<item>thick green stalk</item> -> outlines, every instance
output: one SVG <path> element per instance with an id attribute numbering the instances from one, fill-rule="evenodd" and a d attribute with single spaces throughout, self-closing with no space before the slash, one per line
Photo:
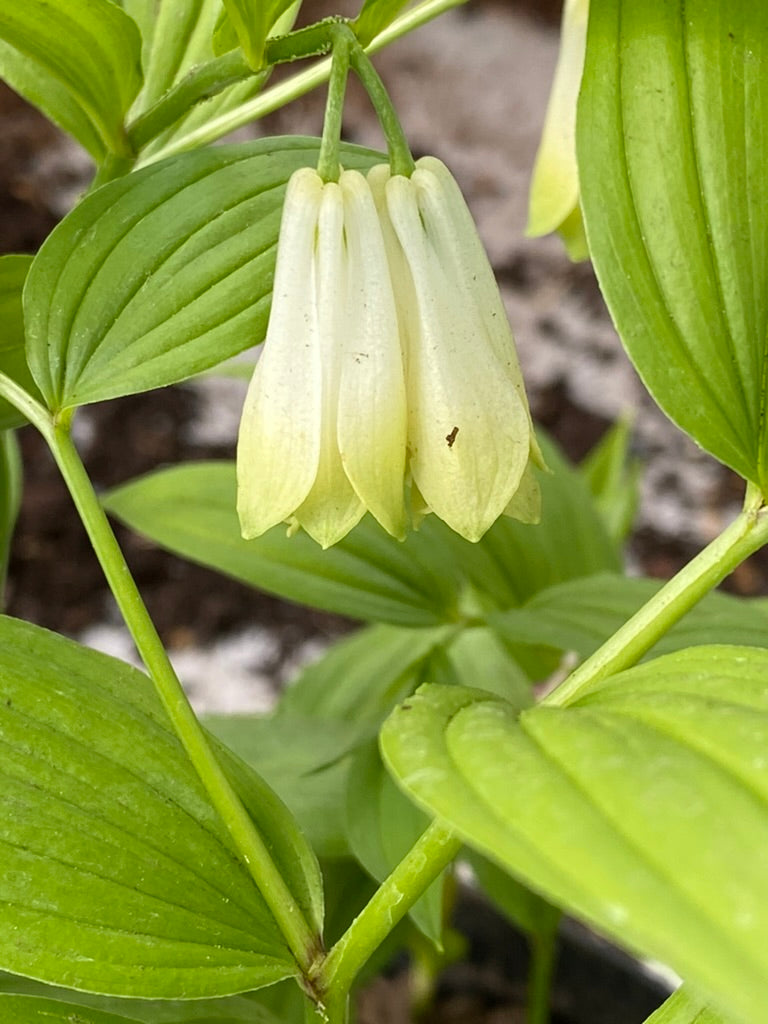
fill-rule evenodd
<path id="1" fill-rule="evenodd" d="M 531 959 L 528 978 L 527 1005 L 527 1024 L 550 1024 L 550 1014 L 551 987 L 555 964 L 557 947 L 557 931 L 553 930 L 546 933 L 529 936 Z"/>
<path id="2" fill-rule="evenodd" d="M 187 134 L 174 139 L 166 146 L 139 161 L 140 166 L 163 159 L 171 155 L 214 142 L 225 135 L 286 105 L 329 79 L 332 59 L 326 58 L 311 67 L 272 87 L 235 108 L 222 114 Z M 443 13 L 466 2 L 466 0 L 426 0 L 400 15 L 364 49 L 369 54 L 375 53 L 402 36 L 427 23 Z M 267 43 L 267 55 L 272 56 L 271 46 L 282 45 L 282 38 Z M 279 55 L 276 48 L 273 55 Z"/>
<path id="3" fill-rule="evenodd" d="M 72 441 L 67 424 L 55 423 L 48 439 L 54 456 L 66 482 L 119 608 L 177 734 L 185 748 L 213 804 L 226 825 L 242 858 L 279 926 L 300 968 L 305 974 L 318 953 L 319 940 L 310 928 L 254 825 L 210 748 L 204 732 L 191 707 L 143 602 L 112 530 Z"/>
<path id="4" fill-rule="evenodd" d="M 461 842 L 447 826 L 434 820 L 405 857 L 382 884 L 365 907 L 312 974 L 312 981 L 320 994 L 327 1024 L 346 1024 L 350 989 L 357 974 L 372 954 L 428 887 L 455 858 L 461 847 Z"/>
<path id="5" fill-rule="evenodd" d="M 565 706 L 593 688 L 601 680 L 633 665 L 688 611 L 727 576 L 735 567 L 768 542 L 768 508 L 762 504 L 762 496 L 750 485 L 747 490 L 744 507 L 736 520 L 668 582 L 597 651 L 588 658 L 559 686 L 541 702 L 548 706 Z"/>

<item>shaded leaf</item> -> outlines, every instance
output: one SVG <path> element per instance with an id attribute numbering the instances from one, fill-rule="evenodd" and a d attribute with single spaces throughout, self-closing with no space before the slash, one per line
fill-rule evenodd
<path id="1" fill-rule="evenodd" d="M 621 337 L 646 386 L 664 411 L 705 449 L 747 479 L 768 487 L 765 363 L 768 347 L 768 180 L 762 170 L 768 161 L 768 136 L 763 128 L 768 116 L 768 23 L 763 5 L 746 0 L 647 0 L 593 0 L 577 130 L 579 175 L 589 246 L 601 287 Z"/>
<path id="2" fill-rule="evenodd" d="M 378 883 L 383 882 L 408 853 L 430 824 L 430 819 L 401 792 L 384 769 L 375 742 L 361 748 L 351 761 L 346 804 L 346 828 L 351 852 Z M 410 917 L 427 938 L 439 948 L 442 941 L 444 876 L 440 876 L 409 910 Z"/>
<path id="3" fill-rule="evenodd" d="M 204 370 L 263 340 L 269 311 L 276 245 L 286 182 L 295 169 L 317 162 L 317 139 L 268 139 L 183 154 L 135 172 L 102 187 L 85 198 L 51 234 L 32 263 L 24 296 L 28 362 L 49 407 L 59 409 L 163 386 Z M 362 149 L 344 148 L 344 166 L 364 168 L 379 158 Z"/>
<path id="4" fill-rule="evenodd" d="M 455 597 L 450 580 L 441 580 L 430 564 L 419 558 L 415 543 L 397 544 L 369 517 L 332 549 L 324 551 L 305 534 L 288 537 L 284 526 L 277 526 L 258 539 L 246 541 L 241 537 L 235 502 L 236 482 L 234 462 L 188 464 L 160 471 L 112 490 L 105 500 L 105 508 L 129 526 L 182 556 L 212 567 L 249 584 L 290 599 L 357 618 L 379 619 L 409 625 L 432 625 L 455 616 Z"/>
<path id="5" fill-rule="evenodd" d="M 255 68 L 262 66 L 264 46 L 270 30 L 275 23 L 292 5 L 295 0 L 222 0 L 239 42 L 249 62 Z"/>
<path id="6" fill-rule="evenodd" d="M 448 822 L 471 844 L 506 867 L 519 880 L 639 953 L 666 962 L 714 1002 L 750 1024 L 760 1024 L 768 998 L 768 836 L 768 687 L 768 652 L 760 649 L 712 646 L 671 654 L 609 678 L 593 693 L 565 709 L 539 706 L 517 715 L 507 704 L 475 691 L 425 686 L 384 724 L 381 747 L 390 768 L 410 794 L 431 813 Z"/>
<path id="7" fill-rule="evenodd" d="M 609 534 L 617 545 L 623 544 L 632 529 L 639 504 L 639 487 L 641 475 L 641 462 L 630 454 L 631 432 L 631 421 L 627 416 L 617 422 L 588 454 L 578 468 L 587 481 Z"/>
<path id="8" fill-rule="evenodd" d="M 197 998 L 249 990 L 293 974 L 296 968 L 281 936 L 168 722 L 147 676 L 122 663 L 27 624 L 0 617 L 0 769 L 4 798 L 0 829 L 4 870 L 0 879 L 0 966 L 53 983 L 120 995 L 172 998 Z M 249 810 L 272 824 L 266 836 L 286 880 L 301 897 L 313 883 L 307 876 L 307 855 L 291 833 L 294 828 L 286 811 L 267 801 L 263 784 L 230 754 L 223 761 Z M 278 862 L 290 845 L 291 863 Z"/>
<path id="9" fill-rule="evenodd" d="M 0 371 L 12 379 L 35 397 L 39 397 L 39 393 L 26 362 L 22 300 L 22 292 L 29 268 L 32 262 L 31 255 L 0 255 Z M 0 431 L 24 424 L 26 420 L 6 399 L 0 398 Z"/>
<path id="10" fill-rule="evenodd" d="M 84 146 L 97 162 L 109 151 L 127 155 L 123 126 L 123 117 L 141 86 L 141 40 L 136 24 L 117 5 L 106 0 L 30 0 L 0 0 L 0 75 L 17 91 Z"/>
<path id="11" fill-rule="evenodd" d="M 489 616 L 489 621 L 509 643 L 547 645 L 563 650 L 573 650 L 582 658 L 591 654 L 606 641 L 634 614 L 656 594 L 663 585 L 663 581 L 599 574 L 551 587 L 535 595 L 524 607 Z M 721 643 L 768 646 L 768 613 L 757 602 L 714 591 L 706 596 L 660 639 L 652 649 L 654 655 L 712 643 Z"/>
<path id="12" fill-rule="evenodd" d="M 4 605 L 4 592 L 13 533 L 21 502 L 22 481 L 22 463 L 17 441 L 13 432 L 0 430 L 0 612 Z"/>

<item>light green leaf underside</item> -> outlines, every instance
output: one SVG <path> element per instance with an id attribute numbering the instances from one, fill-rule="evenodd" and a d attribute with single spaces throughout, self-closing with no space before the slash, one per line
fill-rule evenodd
<path id="1" fill-rule="evenodd" d="M 702 1000 L 693 995 L 688 986 L 683 986 L 674 993 L 652 1016 L 648 1018 L 645 1024 L 739 1024 L 733 1017 L 727 1017 L 705 1005 Z"/>
<path id="2" fill-rule="evenodd" d="M 133 668 L 20 621 L 0 617 L 0 772 L 3 794 L 0 834 L 3 869 L 0 880 L 0 967 L 52 983 L 118 995 L 171 998 L 197 998 L 250 990 L 295 973 L 292 958 L 177 739 L 171 732 L 148 678 Z M 261 781 L 230 756 L 223 764 L 257 823 L 285 836 L 274 843 L 273 854 L 300 900 L 312 886 L 311 869 L 286 810 L 270 804 Z"/>
<path id="3" fill-rule="evenodd" d="M 0 0 L 0 75 L 17 91 L 77 140 L 99 162 L 108 151 L 125 152 L 123 117 L 141 86 L 141 40 L 136 24 L 115 4 L 106 0 L 26 0 Z"/>
<path id="4" fill-rule="evenodd" d="M 285 185 L 294 169 L 317 162 L 317 140 L 298 138 L 270 139 L 183 154 L 123 177 L 86 197 L 50 235 L 32 264 L 24 294 L 28 362 L 51 409 L 65 408 L 163 386 L 204 370 L 263 340 L 269 309 L 275 256 Z M 345 147 L 343 158 L 348 167 L 365 167 L 379 158 L 364 150 Z"/>
<path id="5" fill-rule="evenodd" d="M 24 348 L 24 335 L 22 293 L 27 274 L 32 262 L 32 256 L 11 254 L 0 257 L 0 371 L 11 378 L 37 398 L 39 393 L 27 366 Z M 22 425 L 26 419 L 4 399 L 0 398 L 0 430 Z"/>
<path id="6" fill-rule="evenodd" d="M 402 785 L 425 809 L 450 823 L 469 843 L 501 863 L 520 880 L 630 948 L 667 963 L 720 1006 L 732 1009 L 738 1021 L 761 1024 L 768 1001 L 768 766 L 768 652 L 760 649 L 712 646 L 668 655 L 608 679 L 597 692 L 566 709 L 538 707 L 516 716 L 507 704 L 470 690 L 425 686 L 386 722 L 381 736 L 385 760 Z"/>
<path id="7" fill-rule="evenodd" d="M 607 574 L 598 574 L 558 585 L 539 592 L 523 607 L 490 616 L 490 622 L 508 642 L 519 644 L 542 644 L 562 650 L 573 650 L 582 658 L 591 654 L 637 611 L 659 591 L 663 582 L 650 579 L 630 578 Z M 768 614 L 759 604 L 716 591 L 704 598 L 651 649 L 654 656 L 698 645 L 716 643 L 768 646 Z"/>
<path id="8" fill-rule="evenodd" d="M 348 536 L 328 551 L 323 551 L 306 535 L 287 536 L 285 527 L 279 525 L 254 541 L 241 538 L 235 503 L 236 483 L 234 462 L 190 464 L 160 471 L 111 491 L 104 502 L 107 510 L 136 530 L 181 555 L 216 568 L 244 582 L 291 599 L 358 618 L 377 618 L 409 625 L 432 625 L 455 615 L 450 580 L 442 581 L 430 562 L 419 557 L 415 543 L 396 544 L 369 517 Z"/>
<path id="9" fill-rule="evenodd" d="M 763 171 L 768 161 L 768 25 L 764 5 L 750 0 L 593 0 L 578 125 L 579 172 L 589 245 L 601 287 L 621 337 L 644 382 L 666 413 L 704 448 L 748 479 L 767 486 L 766 358 L 768 354 L 768 179 Z"/>

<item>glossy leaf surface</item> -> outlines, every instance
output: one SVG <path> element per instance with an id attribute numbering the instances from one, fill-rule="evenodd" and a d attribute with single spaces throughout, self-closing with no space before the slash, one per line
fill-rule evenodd
<path id="1" fill-rule="evenodd" d="M 0 617 L 0 773 L 4 797 L 0 828 L 3 870 L 0 880 L 0 966 L 56 984 L 119 995 L 172 998 L 197 998 L 249 990 L 293 974 L 295 968 L 284 941 L 166 719 L 148 679 L 133 668 L 20 621 Z M 229 755 L 222 763 L 259 825 L 272 824 L 267 833 L 286 880 L 299 898 L 312 887 L 311 870 L 286 810 L 269 803 L 260 780 Z"/>
<path id="2" fill-rule="evenodd" d="M 768 179 L 763 171 L 768 161 L 768 21 L 763 4 L 747 0 L 643 0 L 593 0 L 577 131 L 581 192 L 589 245 L 602 290 L 624 344 L 650 392 L 666 413 L 704 448 L 747 479 L 768 486 L 765 362 L 768 351 Z"/>
<path id="3" fill-rule="evenodd" d="M 275 252 L 286 182 L 294 170 L 317 161 L 316 139 L 263 139 L 237 146 L 218 147 L 181 155 L 132 173 L 97 190 L 76 207 L 47 239 L 31 267 L 24 297 L 28 362 L 51 410 L 161 387 L 203 370 L 263 340 L 270 304 Z M 377 159 L 364 150 L 348 148 L 342 156 L 346 167 L 364 167 Z"/>
<path id="4" fill-rule="evenodd" d="M 0 257 L 0 372 L 8 376 L 36 398 L 40 396 L 27 365 L 24 347 L 24 330 L 22 300 L 22 291 L 32 260 L 32 256 L 12 254 Z M 0 398 L 0 430 L 22 425 L 26 420 L 6 399 Z"/>
<path id="5" fill-rule="evenodd" d="M 537 707 L 518 715 L 506 704 L 473 690 L 425 686 L 386 722 L 381 736 L 384 757 L 403 786 L 428 811 L 449 823 L 473 846 L 500 862 L 518 879 L 632 949 L 668 964 L 739 1021 L 760 1024 L 768 997 L 768 849 L 768 687 L 768 651 L 738 647 L 703 647 L 663 657 L 610 678 L 596 692 L 567 708 Z"/>
<path id="6" fill-rule="evenodd" d="M 220 570 L 244 582 L 297 601 L 358 618 L 380 619 L 410 625 L 431 625 L 455 616 L 456 595 L 450 580 L 441 580 L 431 562 L 420 559 L 415 543 L 396 544 L 369 517 L 341 542 L 325 552 L 304 533 L 288 538 L 285 527 L 279 525 L 256 540 L 243 541 L 236 512 L 236 480 L 233 462 L 189 464 L 158 472 L 113 490 L 105 500 L 106 509 L 136 530 L 177 553 Z"/>
<path id="7" fill-rule="evenodd" d="M 141 40 L 136 24 L 118 5 L 107 0 L 26 0 L 0 0 L 0 74 L 12 87 L 71 135 L 99 162 L 107 152 L 126 153 L 122 119 L 141 86 Z"/>

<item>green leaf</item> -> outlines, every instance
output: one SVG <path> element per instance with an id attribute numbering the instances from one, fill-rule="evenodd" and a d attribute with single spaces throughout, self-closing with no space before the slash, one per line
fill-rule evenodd
<path id="1" fill-rule="evenodd" d="M 395 19 L 397 15 L 406 4 L 407 0 L 365 0 L 359 14 L 352 24 L 354 30 L 360 43 L 365 46 Z"/>
<path id="2" fill-rule="evenodd" d="M 448 642 L 436 648 L 424 673 L 424 678 L 430 681 L 462 686 L 475 685 L 499 696 L 520 709 L 529 706 L 533 700 L 531 681 L 495 631 L 487 627 L 467 627 L 459 632 Z"/>
<path id="3" fill-rule="evenodd" d="M 98 163 L 109 152 L 127 155 L 122 119 L 141 86 L 141 40 L 136 24 L 117 5 L 106 0 L 36 0 L 0 0 L 0 74 L 12 88 L 38 107 L 54 122 L 77 139 Z"/>
<path id="4" fill-rule="evenodd" d="M 317 139 L 268 139 L 183 154 L 123 177 L 88 195 L 50 235 L 32 264 L 24 296 L 28 363 L 48 405 L 55 410 L 163 386 L 204 370 L 263 340 L 269 310 L 276 245 L 286 182 L 295 169 L 317 162 Z M 361 149 L 344 148 L 344 166 L 366 167 L 379 158 Z"/>
<path id="5" fill-rule="evenodd" d="M 4 591 L 13 533 L 21 502 L 22 480 L 22 464 L 17 441 L 13 432 L 0 430 L 0 612 L 4 604 Z"/>
<path id="6" fill-rule="evenodd" d="M 727 1017 L 705 1005 L 703 1001 L 693 995 L 688 986 L 683 986 L 667 999 L 659 1009 L 646 1020 L 645 1024 L 739 1024 L 733 1017 Z"/>
<path id="7" fill-rule="evenodd" d="M 377 882 L 383 882 L 408 853 L 430 824 L 430 819 L 402 794 L 383 767 L 376 743 L 369 743 L 355 755 L 350 766 L 346 806 L 346 829 L 352 853 Z M 443 899 L 444 875 L 430 885 L 409 911 L 412 921 L 435 946 L 441 949 L 443 926 Z"/>
<path id="8" fill-rule="evenodd" d="M 567 580 L 603 571 L 619 572 L 622 565 L 620 549 L 611 539 L 585 481 L 551 442 L 539 432 L 538 436 L 551 474 L 538 474 L 542 495 L 542 518 L 539 524 L 531 526 L 502 516 L 477 545 L 464 541 L 433 516 L 428 517 L 417 535 L 419 544 L 429 544 L 439 551 L 443 569 L 469 584 L 477 594 L 485 597 L 501 608 L 518 605 L 543 588 Z"/>
<path id="9" fill-rule="evenodd" d="M 489 616 L 489 622 L 509 643 L 546 645 L 562 650 L 573 650 L 582 658 L 589 656 L 663 587 L 663 581 L 599 574 L 553 586 L 536 594 L 525 606 Z M 714 643 L 768 646 L 768 613 L 758 602 L 714 591 L 705 597 L 652 648 L 653 655 Z"/>
<path id="10" fill-rule="evenodd" d="M 258 539 L 246 541 L 241 537 L 235 502 L 236 482 L 234 462 L 208 462 L 180 466 L 154 473 L 113 490 L 105 497 L 105 508 L 129 526 L 182 556 L 220 570 L 246 583 L 290 599 L 357 618 L 378 619 L 414 626 L 434 625 L 455 616 L 456 595 L 449 580 L 440 580 L 429 563 L 419 558 L 416 542 L 396 543 L 369 517 L 332 549 L 324 551 L 304 533 L 288 538 L 285 527 L 277 526 Z"/>
<path id="11" fill-rule="evenodd" d="M 97 1014 L 108 1015 L 103 1023 L 122 1022 L 129 1018 L 142 1024 L 214 1024 L 286 1024 L 270 1014 L 259 1002 L 260 993 L 212 999 L 198 999 L 190 1001 L 127 999 L 99 996 L 43 984 L 17 976 L 0 974 L 0 1007 L 3 999 L 25 997 L 36 1005 L 51 1004 L 47 1012 L 55 1012 L 56 1007 L 64 1006 L 68 1015 L 62 1018 L 64 1024 L 92 1024 L 102 1024 L 102 1017 L 90 1016 Z M 31 1017 L 30 1021 L 58 1021 L 57 1017 Z"/>
<path id="12" fill-rule="evenodd" d="M 22 300 L 22 291 L 32 260 L 31 255 L 0 255 L 0 371 L 12 379 L 35 397 L 39 399 L 39 393 L 26 362 Z M 0 398 L 0 431 L 25 424 L 26 419 L 5 399 Z"/>
<path id="13" fill-rule="evenodd" d="M 265 42 L 273 25 L 293 4 L 295 0 L 223 0 L 224 6 L 231 21 L 239 42 L 251 66 L 258 70 L 262 65 Z"/>
<path id="14" fill-rule="evenodd" d="M 382 734 L 383 756 L 400 783 L 426 810 L 449 823 L 473 846 L 500 863 L 522 882 L 635 951 L 666 962 L 718 1006 L 751 1024 L 761 1023 L 768 1000 L 768 870 L 768 775 L 765 752 L 768 747 L 768 652 L 758 649 L 712 646 L 671 654 L 609 678 L 599 689 L 565 709 L 539 706 L 517 715 L 507 704 L 475 691 L 425 686 L 386 722 Z"/>
<path id="15" fill-rule="evenodd" d="M 0 995 L 0 1018 L 4 1024 L 138 1024 L 136 1018 L 113 1014 L 94 1009 L 85 1008 L 76 1004 L 60 1002 L 50 999 L 26 995 Z"/>
<path id="16" fill-rule="evenodd" d="M 589 453 L 579 466 L 580 471 L 586 480 L 608 531 L 615 544 L 620 545 L 626 540 L 633 526 L 639 502 L 639 485 L 642 471 L 640 461 L 630 455 L 631 431 L 631 420 L 625 416 L 615 424 Z"/>
<path id="17" fill-rule="evenodd" d="M 18 620 L 0 617 L 0 768 L 4 799 L 0 827 L 3 870 L 0 880 L 0 967 L 48 982 L 111 994 L 159 998 L 201 998 L 249 990 L 295 974 L 295 964 L 262 898 L 236 853 L 229 834 L 213 809 L 146 676 L 124 664 Z M 305 855 L 287 812 L 266 796 L 264 784 L 230 754 L 222 762 L 258 825 L 271 824 L 265 835 L 285 879 L 299 898 L 313 887 Z"/>
<path id="18" fill-rule="evenodd" d="M 624 344 L 647 387 L 664 411 L 705 449 L 747 479 L 768 488 L 765 362 L 768 351 L 768 180 L 762 170 L 768 162 L 768 136 L 763 129 L 768 113 L 768 22 L 763 4 L 745 0 L 645 0 L 593 0 L 577 131 L 579 175 L 589 246 L 602 290 Z"/>

